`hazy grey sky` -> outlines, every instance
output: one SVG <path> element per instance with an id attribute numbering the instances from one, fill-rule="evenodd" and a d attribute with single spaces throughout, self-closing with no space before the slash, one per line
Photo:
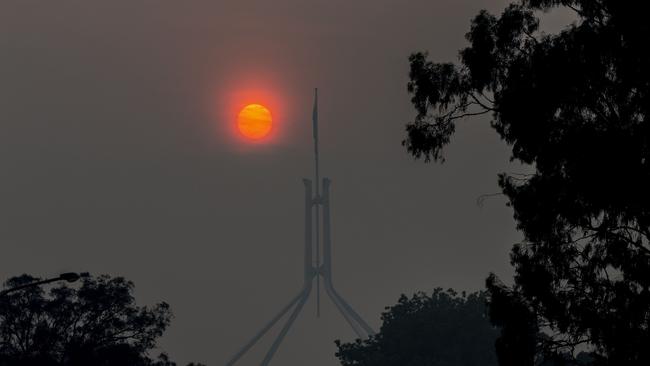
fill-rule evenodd
<path id="1" fill-rule="evenodd" d="M 125 276 L 134 282 L 139 303 L 170 302 L 176 318 L 159 346 L 182 364 L 192 360 L 220 366 L 300 289 L 302 279 L 303 177 L 312 176 L 311 115 L 312 88 L 320 87 L 322 173 L 332 179 L 334 279 L 339 290 L 376 329 L 380 324 L 380 313 L 401 294 L 442 286 L 465 290 L 480 290 L 489 271 L 509 278 L 508 250 L 519 238 L 504 198 L 489 199 L 481 209 L 475 202 L 480 195 L 497 192 L 496 173 L 523 169 L 508 164 L 508 149 L 484 119 L 462 121 L 442 165 L 413 161 L 401 146 L 404 124 L 414 116 L 406 89 L 409 53 L 427 49 L 434 60 L 455 61 L 471 19 L 482 7 L 500 12 L 507 1 L 414 0 L 332 1 L 279 0 L 271 1 L 74 0 L 48 1 L 5 0 L 0 5 L 0 278 L 26 273 L 44 277 L 66 270 Z M 352 340 L 353 333 L 326 299 L 321 319 L 315 319 L 315 304 L 309 303 L 278 353 L 274 365 L 335 365 L 333 339 Z M 278 137 L 270 144 L 244 146 L 231 134 L 235 104 L 258 94 L 275 108 Z M 241 365 L 256 365 L 269 343 L 264 341 Z M 552 16 L 549 26 L 567 21 L 561 14 Z"/>

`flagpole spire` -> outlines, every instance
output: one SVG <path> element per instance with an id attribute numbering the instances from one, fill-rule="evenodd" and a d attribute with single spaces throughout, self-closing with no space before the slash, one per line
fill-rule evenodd
<path id="1" fill-rule="evenodd" d="M 313 124 L 314 151 L 315 163 L 315 186 L 316 200 L 315 223 L 315 243 L 316 261 L 315 268 L 320 271 L 320 201 L 320 189 L 319 166 L 318 132 L 318 88 L 314 88 L 314 101 L 312 118 Z M 316 309 L 317 317 L 320 317 L 320 275 L 316 275 Z"/>
<path id="2" fill-rule="evenodd" d="M 313 126 L 314 149 L 315 155 L 315 167 L 316 187 L 316 191 L 317 195 L 319 192 L 318 188 L 319 184 L 319 166 L 318 131 L 318 90 L 319 89 L 315 88 L 314 95 L 313 116 L 312 114 Z"/>

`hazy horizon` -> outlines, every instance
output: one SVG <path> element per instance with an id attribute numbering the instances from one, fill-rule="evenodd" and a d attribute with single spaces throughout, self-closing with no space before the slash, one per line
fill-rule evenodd
<path id="1" fill-rule="evenodd" d="M 394 304 L 400 295 L 441 287 L 472 291 L 483 288 L 485 277 L 492 271 L 510 282 L 509 250 L 520 238 L 504 198 L 497 195 L 478 206 L 479 196 L 499 192 L 496 173 L 525 169 L 509 162 L 509 151 L 484 118 L 463 121 L 445 154 L 446 164 L 427 164 L 412 159 L 401 145 L 405 125 L 415 114 L 406 91 L 409 53 L 427 50 L 433 60 L 456 61 L 472 17 L 483 7 L 499 13 L 508 1 L 296 1 L 131 1 L 91 2 L 74 0 L 45 2 L 7 1 L 0 5 L 0 119 L 1 213 L 0 235 L 3 251 L 0 275 L 3 279 L 23 273 L 44 277 L 64 271 L 81 271 L 125 277 L 135 282 L 137 303 L 170 302 L 175 317 L 159 346 L 181 365 L 191 361 L 220 366 L 299 290 L 302 283 L 303 177 L 312 177 L 311 112 L 314 86 L 319 88 L 321 174 L 332 179 L 332 212 L 334 280 L 339 291 L 376 330 L 384 307 Z M 322 317 L 316 319 L 313 296 L 275 357 L 273 365 L 336 365 L 334 339 L 351 340 L 354 335 L 326 297 L 322 296 Z M 233 113 L 242 100 L 265 99 L 278 123 L 273 143 L 248 145 L 232 135 Z M 267 338 L 240 365 L 258 364 L 272 338 Z M 550 14 L 549 28 L 568 22 L 566 14 Z"/>

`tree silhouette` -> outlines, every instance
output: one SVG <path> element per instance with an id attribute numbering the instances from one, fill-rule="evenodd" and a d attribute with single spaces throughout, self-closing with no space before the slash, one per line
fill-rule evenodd
<path id="1" fill-rule="evenodd" d="M 488 288 L 494 297 L 496 323 L 512 325 L 501 335 L 499 353 L 502 365 L 532 365 L 534 360 L 558 358 L 575 353 L 576 347 L 593 347 L 592 363 L 613 365 L 650 364 L 650 168 L 650 123 L 647 119 L 650 102 L 650 55 L 648 51 L 650 2 L 605 0 L 525 0 L 508 6 L 499 17 L 482 10 L 472 21 L 467 38 L 471 45 L 460 52 L 460 65 L 430 62 L 424 53 L 411 54 L 409 91 L 418 116 L 407 127 L 407 137 L 403 143 L 411 154 L 426 161 L 444 161 L 443 148 L 448 144 L 458 122 L 466 117 L 484 114 L 492 116 L 492 126 L 512 149 L 512 159 L 528 164 L 533 172 L 527 175 L 499 174 L 499 184 L 514 210 L 514 219 L 526 239 L 512 249 L 511 261 L 516 271 L 514 288 L 504 286 L 493 276 L 488 279 Z M 539 31 L 539 12 L 562 6 L 575 12 L 577 21 L 556 34 L 545 34 Z M 515 316 L 524 318 L 524 323 L 514 326 L 508 319 Z M 515 345 L 520 345 L 518 359 L 512 359 Z M 513 307 L 514 313 L 504 311 L 500 306 Z"/>
<path id="2" fill-rule="evenodd" d="M 389 307 L 382 315 L 383 324 L 379 332 L 366 340 L 347 343 L 336 342 L 338 349 L 337 355 L 343 366 L 412 366 L 429 365 L 433 366 L 472 365 L 488 366 L 497 364 L 494 343 L 499 332 L 488 321 L 486 307 L 485 293 L 459 294 L 451 290 L 444 291 L 437 287 L 431 296 L 421 293 L 416 293 L 410 298 L 402 295 L 396 305 Z"/>
<path id="3" fill-rule="evenodd" d="M 133 283 L 119 277 L 100 276 L 85 278 L 77 289 L 63 285 L 51 288 L 47 294 L 41 287 L 32 287 L 0 297 L 0 365 L 79 366 L 86 365 L 109 366 L 127 365 L 132 366 L 176 366 L 164 353 L 156 360 L 150 358 L 146 352 L 152 349 L 170 322 L 172 316 L 169 306 L 164 302 L 151 307 L 136 306 L 132 293 Z M 13 287 L 39 280 L 27 275 L 10 278 L 6 283 L 6 287 Z"/>

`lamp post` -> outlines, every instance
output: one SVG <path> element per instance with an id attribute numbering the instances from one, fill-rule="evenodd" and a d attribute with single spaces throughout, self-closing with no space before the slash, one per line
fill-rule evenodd
<path id="1" fill-rule="evenodd" d="M 33 282 L 25 284 L 4 290 L 0 292 L 0 297 L 4 296 L 12 292 L 22 290 L 26 288 L 38 286 L 54 282 L 61 281 L 65 281 L 71 283 L 78 281 L 80 278 L 90 276 L 87 272 L 78 273 L 72 272 L 67 272 L 61 274 L 57 277 L 47 279 Z"/>

